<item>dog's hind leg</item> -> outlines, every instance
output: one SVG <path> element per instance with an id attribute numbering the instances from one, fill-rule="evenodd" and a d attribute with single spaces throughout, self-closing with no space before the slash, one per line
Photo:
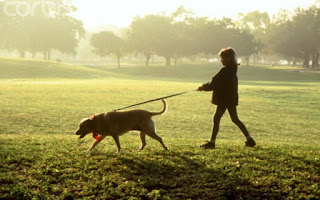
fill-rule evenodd
<path id="1" fill-rule="evenodd" d="M 139 151 L 143 150 L 146 145 L 146 142 L 145 138 L 146 134 L 142 132 L 138 133 L 140 134 L 141 141 L 142 143 L 140 149 L 137 151 Z"/>
<path id="2" fill-rule="evenodd" d="M 162 138 L 158 136 L 155 132 L 150 133 L 148 135 L 152 138 L 160 142 L 164 149 L 167 150 L 168 150 L 168 149 L 163 142 Z"/>
<path id="3" fill-rule="evenodd" d="M 145 132 L 147 135 L 161 143 L 161 144 L 165 150 L 169 150 L 168 149 L 163 142 L 162 138 L 157 135 L 155 129 L 155 124 L 153 120 L 152 119 L 150 123 L 150 127 L 151 129 L 147 132 Z"/>
<path id="4" fill-rule="evenodd" d="M 92 150 L 95 146 L 103 140 L 106 136 L 99 136 L 99 139 L 95 141 L 92 145 L 88 150 L 88 151 Z"/>
<path id="5" fill-rule="evenodd" d="M 120 137 L 116 134 L 113 134 L 112 136 L 115 142 L 116 142 L 117 148 L 117 153 L 120 153 L 121 149 L 119 138 Z"/>

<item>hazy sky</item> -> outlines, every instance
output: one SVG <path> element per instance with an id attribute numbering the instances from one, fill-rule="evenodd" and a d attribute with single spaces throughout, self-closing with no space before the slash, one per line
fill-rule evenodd
<path id="1" fill-rule="evenodd" d="M 240 12 L 245 13 L 256 10 L 268 12 L 271 16 L 281 9 L 285 9 L 292 10 L 298 7 L 307 7 L 317 1 L 315 0 L 73 0 L 74 4 L 78 9 L 77 13 L 74 14 L 75 17 L 83 21 L 86 28 L 93 27 L 99 25 L 107 25 L 112 24 L 121 27 L 128 26 L 131 22 L 133 17 L 138 16 L 136 15 L 143 16 L 149 14 L 157 14 L 163 11 L 170 13 L 176 10 L 176 8 L 182 5 L 187 9 L 193 10 L 197 16 L 207 16 L 213 18 L 220 18 L 224 16 L 226 17 L 233 18 Z"/>

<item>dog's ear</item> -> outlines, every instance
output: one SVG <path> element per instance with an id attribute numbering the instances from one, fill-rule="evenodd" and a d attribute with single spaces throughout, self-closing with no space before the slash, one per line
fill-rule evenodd
<path id="1" fill-rule="evenodd" d="M 82 120 L 81 121 L 79 125 L 79 127 L 84 126 L 85 126 L 93 124 L 93 119 L 89 118 L 86 118 Z"/>
<path id="2" fill-rule="evenodd" d="M 94 125 L 94 119 L 93 118 L 89 118 L 85 121 L 88 123 L 89 127 L 93 127 Z"/>

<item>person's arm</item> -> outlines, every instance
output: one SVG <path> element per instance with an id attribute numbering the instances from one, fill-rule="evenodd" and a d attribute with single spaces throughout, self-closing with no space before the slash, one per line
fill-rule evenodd
<path id="1" fill-rule="evenodd" d="M 218 85 L 219 85 L 221 81 L 221 77 L 223 76 L 223 70 L 221 69 L 212 79 L 210 82 L 204 84 L 197 89 L 197 91 L 211 91 L 215 90 Z"/>

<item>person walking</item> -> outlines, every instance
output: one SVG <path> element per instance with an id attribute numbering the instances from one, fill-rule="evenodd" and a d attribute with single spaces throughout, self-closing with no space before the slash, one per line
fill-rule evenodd
<path id="1" fill-rule="evenodd" d="M 246 138 L 245 147 L 255 147 L 256 143 L 251 136 L 248 131 L 246 127 L 240 120 L 237 113 L 238 98 L 238 82 L 237 71 L 239 64 L 237 60 L 237 56 L 235 50 L 230 47 L 222 49 L 219 53 L 220 61 L 223 67 L 220 70 L 212 79 L 210 82 L 204 84 L 197 89 L 197 91 L 213 91 L 211 100 L 213 104 L 217 105 L 213 120 L 212 134 L 210 140 L 206 143 L 199 146 L 205 149 L 215 149 L 215 141 L 219 130 L 220 120 L 227 109 L 233 123 L 235 123 L 240 129 Z"/>

